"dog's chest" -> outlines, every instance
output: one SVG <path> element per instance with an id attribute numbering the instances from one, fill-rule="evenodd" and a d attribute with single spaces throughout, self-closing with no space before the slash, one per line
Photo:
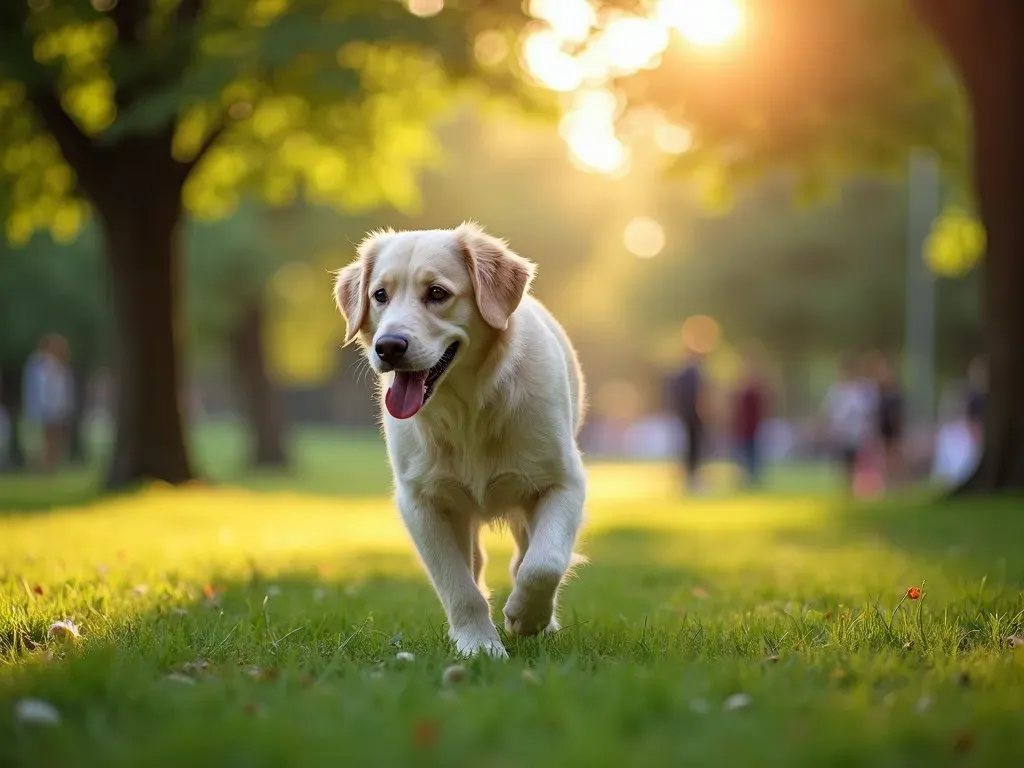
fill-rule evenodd
<path id="1" fill-rule="evenodd" d="M 441 502 L 487 518 L 500 517 L 512 508 L 532 506 L 540 492 L 558 481 L 557 462 L 541 447 L 525 445 L 505 435 L 469 435 L 462 439 L 442 439 L 437 442 L 428 463 L 423 466 L 423 486 L 426 491 L 437 496 Z"/>

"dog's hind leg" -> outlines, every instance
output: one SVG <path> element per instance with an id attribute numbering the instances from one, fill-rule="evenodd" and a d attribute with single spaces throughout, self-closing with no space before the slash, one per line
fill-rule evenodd
<path id="1" fill-rule="evenodd" d="M 573 551 L 579 529 L 582 523 L 585 497 L 585 479 L 581 465 L 561 484 L 547 489 L 541 496 L 528 520 L 529 547 L 522 558 L 515 577 L 515 586 L 504 608 L 505 626 L 511 632 L 522 635 L 530 635 L 559 629 L 556 614 L 557 594 L 564 576 L 575 560 Z"/>

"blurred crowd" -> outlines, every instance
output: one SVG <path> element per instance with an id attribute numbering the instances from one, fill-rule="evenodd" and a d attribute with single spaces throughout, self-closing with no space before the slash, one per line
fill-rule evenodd
<path id="1" fill-rule="evenodd" d="M 876 352 L 842 358 L 814 422 L 810 440 L 815 454 L 830 458 L 837 466 L 846 488 L 860 496 L 877 495 L 890 488 L 927 479 L 949 486 L 965 481 L 977 464 L 981 446 L 984 404 L 987 388 L 987 364 L 983 357 L 972 360 L 965 382 L 945 403 L 936 426 L 924 425 L 925 441 L 909 439 L 905 394 L 894 364 L 883 354 Z M 724 393 L 727 409 L 724 433 L 732 460 L 742 469 L 745 484 L 756 487 L 762 482 L 768 426 L 771 422 L 774 394 L 764 361 L 755 348 L 743 357 L 742 370 L 732 392 Z M 678 371 L 667 382 L 667 403 L 680 428 L 680 460 L 689 490 L 701 490 L 703 468 L 711 453 L 707 404 L 714 394 L 721 398 L 713 380 L 705 374 L 703 356 L 690 350 Z"/>

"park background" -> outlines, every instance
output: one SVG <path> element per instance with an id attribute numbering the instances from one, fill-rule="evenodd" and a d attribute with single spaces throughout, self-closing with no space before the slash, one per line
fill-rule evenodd
<path id="1" fill-rule="evenodd" d="M 625 760 L 630 737 L 647 763 L 798 760 L 987 761 L 1020 756 L 1014 685 L 1020 682 L 1021 568 L 1011 546 L 1021 532 L 1013 498 L 948 502 L 917 486 L 867 506 L 848 500 L 815 441 L 814 421 L 840 355 L 877 349 L 900 363 L 915 442 L 926 455 L 935 426 L 958 414 L 968 361 L 989 354 L 992 386 L 983 463 L 967 490 L 1010 491 L 1024 482 L 1019 226 L 1013 214 L 1023 173 L 1011 87 L 1020 71 L 1021 10 L 1011 1 L 987 0 L 970 13 L 942 0 L 660 0 L 656 3 L 551 1 L 30 0 L 0 10 L 0 400 L 7 415 L 0 485 L 0 703 L 0 757 L 21 765 L 66 758 L 102 765 L 237 759 L 248 764 L 328 763 L 339 747 L 368 762 Z M 472 218 L 540 266 L 535 290 L 573 337 L 592 391 L 592 414 L 580 441 L 589 458 L 591 523 L 583 547 L 593 561 L 565 591 L 570 630 L 548 641 L 517 641 L 508 667 L 469 664 L 461 690 L 441 682 L 451 659 L 435 602 L 387 499 L 390 483 L 368 368 L 350 346 L 331 297 L 331 272 L 349 262 L 362 235 L 373 227 L 451 227 Z M 754 342 L 766 353 L 774 383 L 772 465 L 762 492 L 739 494 L 727 440 L 718 440 L 710 498 L 682 499 L 663 387 L 688 344 L 707 351 L 719 432 L 724 432 L 740 352 Z M 27 471 L 40 436 L 19 417 L 23 365 L 45 333 L 67 337 L 78 391 L 68 464 L 54 477 Z M 16 717 L 25 699 L 49 702 L 61 723 L 41 735 Z M 505 593 L 507 544 L 496 534 L 489 581 Z M 913 585 L 925 587 L 926 602 L 906 601 Z M 496 698 L 521 704 L 511 718 Z"/>

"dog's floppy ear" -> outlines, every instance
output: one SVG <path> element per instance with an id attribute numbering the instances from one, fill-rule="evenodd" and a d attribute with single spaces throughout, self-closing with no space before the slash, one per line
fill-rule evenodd
<path id="1" fill-rule="evenodd" d="M 515 253 L 501 240 L 485 233 L 475 223 L 467 222 L 456 229 L 456 236 L 472 281 L 477 305 L 481 315 L 487 324 L 499 330 L 507 328 L 509 318 L 515 311 L 529 288 L 535 272 L 535 264 Z"/>
<path id="2" fill-rule="evenodd" d="M 367 292 L 369 281 L 377 251 L 381 240 L 388 232 L 375 232 L 366 236 L 357 249 L 357 258 L 347 266 L 337 271 L 334 286 L 334 293 L 336 305 L 346 322 L 346 331 L 344 345 L 348 345 L 354 340 L 365 323 L 369 308 Z"/>

